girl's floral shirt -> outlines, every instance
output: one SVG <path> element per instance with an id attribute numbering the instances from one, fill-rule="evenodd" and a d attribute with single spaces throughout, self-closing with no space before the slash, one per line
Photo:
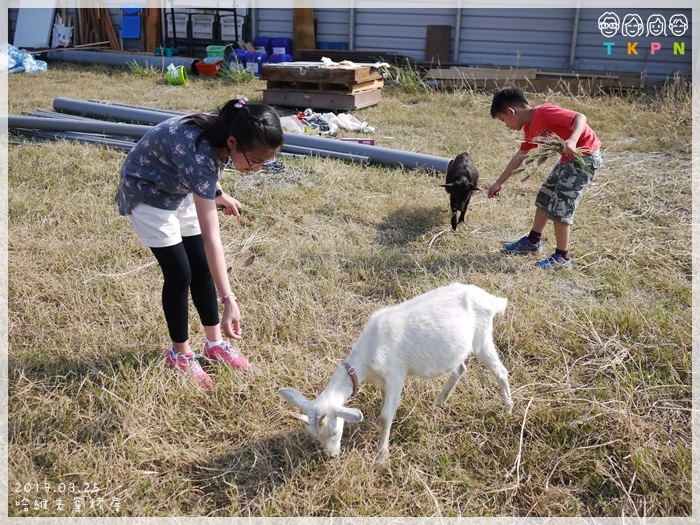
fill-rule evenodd
<path id="1" fill-rule="evenodd" d="M 214 199 L 217 181 L 219 180 L 223 167 L 213 146 L 205 138 L 200 142 L 199 147 L 195 147 L 195 142 L 202 130 L 197 125 L 183 125 L 179 116 L 167 120 L 155 126 L 142 137 L 128 154 L 121 170 L 118 188 L 115 198 L 121 215 L 128 215 L 138 203 L 143 203 L 166 210 L 175 210 L 190 192 L 204 198 Z"/>

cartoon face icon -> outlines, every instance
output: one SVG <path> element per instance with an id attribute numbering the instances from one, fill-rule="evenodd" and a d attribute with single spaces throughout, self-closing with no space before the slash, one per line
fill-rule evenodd
<path id="1" fill-rule="evenodd" d="M 627 14 L 624 18 L 622 22 L 622 26 L 621 31 L 622 35 L 632 37 L 636 37 L 642 35 L 644 31 L 644 23 L 641 17 L 637 14 Z"/>
<path id="2" fill-rule="evenodd" d="M 647 20 L 647 36 L 651 35 L 654 36 L 666 35 L 666 26 L 665 19 L 662 15 L 658 14 L 654 14 L 649 16 Z"/>
<path id="3" fill-rule="evenodd" d="M 669 29 L 673 35 L 678 37 L 684 35 L 688 28 L 688 22 L 686 16 L 682 14 L 674 14 L 669 20 Z"/>
<path id="4" fill-rule="evenodd" d="M 600 31 L 603 35 L 607 37 L 611 37 L 615 35 L 620 28 L 620 20 L 617 14 L 613 12 L 605 12 L 598 18 L 598 27 Z"/>

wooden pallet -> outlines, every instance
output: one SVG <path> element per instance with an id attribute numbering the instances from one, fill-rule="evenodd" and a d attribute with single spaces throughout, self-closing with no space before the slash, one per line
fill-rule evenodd
<path id="1" fill-rule="evenodd" d="M 329 92 L 353 94 L 376 89 L 382 88 L 384 84 L 383 78 L 363 82 L 348 84 L 342 84 L 331 82 L 279 81 L 267 80 L 267 89 L 303 91 L 308 91 Z"/>
<path id="2" fill-rule="evenodd" d="M 343 110 L 360 108 L 376 104 L 381 98 L 381 89 L 384 84 L 383 77 L 377 68 L 370 64 L 334 65 L 329 67 L 321 62 L 293 62 L 288 63 L 264 65 L 261 72 L 261 79 L 267 80 L 267 89 L 263 91 L 263 99 L 266 103 L 284 106 L 321 108 Z"/>
<path id="3" fill-rule="evenodd" d="M 375 105 L 381 100 L 381 89 L 376 89 L 355 93 L 347 93 L 312 91 L 300 91 L 285 89 L 265 89 L 263 93 L 263 102 L 267 104 L 290 107 L 338 110 L 353 110 Z"/>
<path id="4" fill-rule="evenodd" d="M 327 67 L 320 62 L 290 62 L 277 64 L 265 64 L 262 69 L 260 78 L 263 80 L 274 81 L 324 83 L 350 85 L 374 80 L 383 79 L 377 67 L 367 64 L 357 64 L 353 66 L 337 67 Z"/>

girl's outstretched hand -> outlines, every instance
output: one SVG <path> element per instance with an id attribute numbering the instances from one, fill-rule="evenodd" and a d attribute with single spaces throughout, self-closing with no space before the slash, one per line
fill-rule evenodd
<path id="1" fill-rule="evenodd" d="M 225 215 L 232 215 L 238 218 L 242 217 L 241 216 L 241 211 L 242 207 L 241 203 L 231 196 L 225 193 L 220 196 L 220 200 L 218 205 L 222 208 Z"/>
<path id="2" fill-rule="evenodd" d="M 241 339 L 242 333 L 240 322 L 240 312 L 235 299 L 231 298 L 224 303 L 224 311 L 221 323 L 222 330 L 227 337 L 235 339 Z"/>

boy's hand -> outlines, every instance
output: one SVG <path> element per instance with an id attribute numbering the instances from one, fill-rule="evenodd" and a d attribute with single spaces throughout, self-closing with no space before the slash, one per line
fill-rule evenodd
<path id="1" fill-rule="evenodd" d="M 488 193 L 488 198 L 492 198 L 500 195 L 501 190 L 502 188 L 502 184 L 496 182 L 489 188 Z"/>
<path id="2" fill-rule="evenodd" d="M 565 155 L 573 155 L 575 151 L 576 147 L 576 141 L 571 141 L 573 140 L 569 139 L 565 141 L 564 140 L 564 145 L 562 149 L 562 154 Z"/>

